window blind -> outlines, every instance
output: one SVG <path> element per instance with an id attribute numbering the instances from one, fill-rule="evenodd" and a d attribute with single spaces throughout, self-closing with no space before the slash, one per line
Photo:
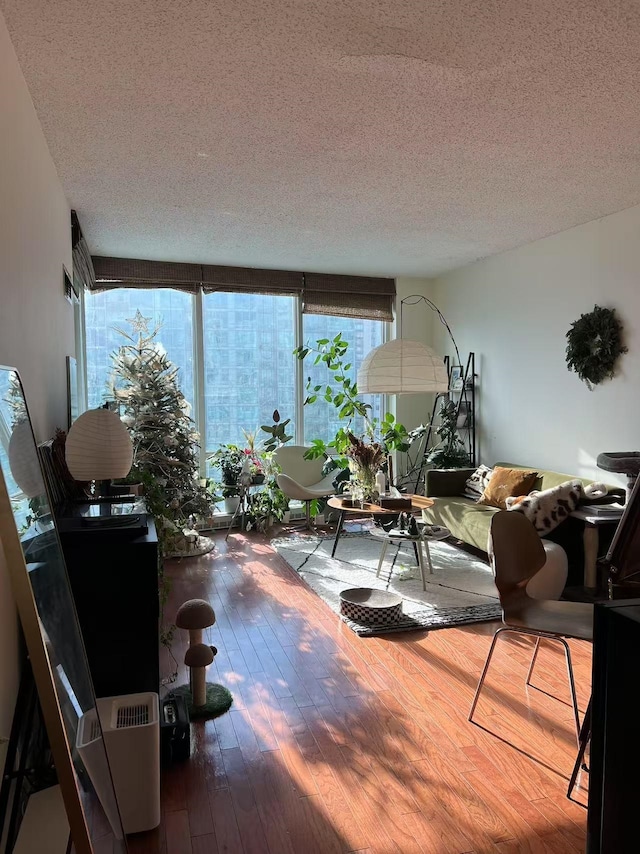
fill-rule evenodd
<path id="1" fill-rule="evenodd" d="M 304 313 L 354 317 L 384 321 L 392 321 L 395 291 L 395 279 L 237 267 L 93 256 L 92 260 L 95 274 L 93 289 L 121 288 L 174 288 L 192 293 L 202 288 L 205 293 L 220 291 L 302 296 Z"/>
<path id="2" fill-rule="evenodd" d="M 342 275 L 306 273 L 303 291 L 303 313 L 353 317 L 385 321 L 393 321 L 393 309 L 396 290 L 394 279 Z"/>
<path id="3" fill-rule="evenodd" d="M 202 277 L 203 289 L 205 293 L 220 291 L 242 292 L 281 295 L 297 295 L 302 293 L 303 279 L 303 274 L 299 272 L 209 265 L 202 265 Z"/>
<path id="4" fill-rule="evenodd" d="M 82 232 L 78 218 L 75 210 L 71 210 L 72 245 L 73 276 L 74 284 L 74 288 L 78 294 L 80 290 L 88 289 L 93 290 L 95 287 L 95 274 L 90 253 Z"/>
<path id="5" fill-rule="evenodd" d="M 202 279 L 202 266 L 195 264 L 97 256 L 92 257 L 96 282 L 95 289 L 101 290 L 113 288 L 174 288 L 194 293 L 200 288 Z"/>

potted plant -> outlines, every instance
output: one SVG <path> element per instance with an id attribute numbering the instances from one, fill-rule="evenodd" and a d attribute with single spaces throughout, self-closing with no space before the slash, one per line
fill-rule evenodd
<path id="1" fill-rule="evenodd" d="M 258 430 L 251 431 L 242 429 L 246 444 L 244 450 L 245 457 L 249 458 L 249 466 L 253 484 L 262 484 L 265 480 L 265 476 L 260 456 L 260 448 L 257 434 Z"/>
<path id="2" fill-rule="evenodd" d="M 240 492 L 239 483 L 245 456 L 244 451 L 234 444 L 223 444 L 212 454 L 208 456 L 207 461 L 221 471 L 222 496 L 226 512 L 234 513 L 238 506 Z"/>
<path id="3" fill-rule="evenodd" d="M 277 409 L 272 414 L 273 425 L 263 425 L 261 429 L 267 437 L 262 444 L 262 449 L 257 459 L 264 477 L 265 487 L 249 498 L 247 530 L 255 529 L 265 532 L 276 521 L 281 522 L 289 515 L 289 499 L 278 486 L 277 477 L 280 470 L 273 456 L 276 450 L 293 437 L 285 432 L 290 419 L 281 422 L 279 413 Z M 253 447 L 255 451 L 256 446 L 254 437 Z"/>
<path id="4" fill-rule="evenodd" d="M 332 404 L 345 426 L 338 429 L 332 441 L 326 442 L 322 439 L 314 439 L 307 454 L 310 459 L 332 454 L 334 467 L 344 469 L 361 468 L 366 482 L 364 491 L 371 491 L 368 474 L 374 468 L 373 479 L 378 468 L 382 469 L 393 484 L 392 457 L 393 452 L 406 453 L 421 434 L 417 431 L 410 433 L 388 411 L 381 420 L 371 416 L 372 407 L 359 399 L 357 384 L 349 378 L 348 342 L 339 334 L 332 339 L 317 339 L 315 347 L 309 344 L 297 348 L 293 353 L 303 362 L 310 354 L 314 356 L 314 364 L 325 363 L 328 372 L 326 384 L 315 384 L 309 379 L 306 386 L 307 396 L 303 405 L 311 405 L 320 400 Z M 364 453 L 373 453 L 377 458 L 367 467 L 358 466 L 360 461 L 352 456 L 361 445 Z M 363 432 L 359 437 L 354 434 L 354 419 L 361 419 Z M 347 479 L 349 475 L 337 473 L 336 482 Z"/>
<path id="5" fill-rule="evenodd" d="M 440 441 L 428 455 L 427 462 L 435 468 L 439 469 L 462 468 L 469 465 L 470 461 L 468 452 L 458 433 L 457 424 L 457 408 L 455 402 L 451 400 L 443 400 L 439 411 L 440 423 L 435 432 L 440 437 Z"/>
<path id="6" fill-rule="evenodd" d="M 124 478 L 116 479 L 112 481 L 109 487 L 110 494 L 115 495 L 134 495 L 139 496 L 143 495 L 144 489 L 143 484 L 139 476 L 136 472 L 132 472 Z"/>
<path id="7" fill-rule="evenodd" d="M 263 533 L 267 531 L 274 522 L 283 520 L 289 508 L 288 499 L 277 485 L 276 479 L 270 479 L 264 488 L 249 497 L 246 530 L 255 529 Z"/>

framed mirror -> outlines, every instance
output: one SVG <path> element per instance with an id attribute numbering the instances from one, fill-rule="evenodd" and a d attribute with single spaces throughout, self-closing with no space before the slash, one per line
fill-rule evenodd
<path id="1" fill-rule="evenodd" d="M 21 381 L 15 369 L 0 367 L 0 543 L 10 578 L 57 777 L 75 854 L 126 854 L 127 848 L 96 708 L 96 701 L 54 517 L 51 509 Z"/>

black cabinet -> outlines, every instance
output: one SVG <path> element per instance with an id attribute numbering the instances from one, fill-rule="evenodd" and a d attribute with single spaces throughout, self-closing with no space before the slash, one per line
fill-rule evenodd
<path id="1" fill-rule="evenodd" d="M 640 599 L 599 604 L 595 605 L 594 628 L 592 706 L 592 731 L 590 761 L 587 840 L 587 854 L 636 854 L 640 849 L 640 822 L 637 811 L 640 805 L 640 740 L 638 736 L 638 714 L 640 710 Z"/>
<path id="2" fill-rule="evenodd" d="M 57 517 L 61 541 L 95 690 L 98 697 L 153 691 L 159 692 L 159 608 L 158 585 L 158 544 L 153 519 L 145 513 L 138 514 L 138 522 L 124 527 L 98 527 L 94 521 L 87 524 L 82 515 L 82 507 L 76 506 L 71 509 L 63 509 Z"/>

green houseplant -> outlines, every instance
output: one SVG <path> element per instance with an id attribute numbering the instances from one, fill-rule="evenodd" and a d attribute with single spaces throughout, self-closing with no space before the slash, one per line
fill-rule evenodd
<path id="1" fill-rule="evenodd" d="M 417 435 L 411 434 L 388 411 L 381 420 L 371 416 L 371 406 L 358 398 L 357 383 L 348 376 L 352 366 L 348 359 L 348 342 L 339 334 L 332 339 L 317 339 L 315 346 L 308 344 L 295 350 L 295 355 L 302 361 L 312 356 L 314 365 L 325 363 L 328 372 L 326 384 L 313 383 L 309 376 L 306 386 L 307 394 L 304 405 L 313 405 L 316 401 L 322 400 L 333 405 L 344 425 L 340 427 L 331 441 L 327 442 L 323 439 L 313 439 L 308 453 L 309 459 L 327 455 L 335 455 L 329 464 L 344 471 L 336 476 L 336 482 L 349 479 L 349 457 L 354 447 L 353 439 L 380 447 L 382 456 L 376 460 L 392 481 L 391 456 L 393 452 L 407 453 Z M 354 420 L 359 416 L 363 421 L 363 434 L 359 437 L 355 436 L 353 428 Z"/>
<path id="2" fill-rule="evenodd" d="M 223 444 L 213 453 L 207 457 L 207 462 L 220 470 L 221 477 L 222 497 L 224 501 L 226 512 L 233 513 L 237 507 L 240 493 L 239 483 L 245 456 L 244 451 L 234 444 Z"/>
<path id="3" fill-rule="evenodd" d="M 264 533 L 276 521 L 283 521 L 285 513 L 289 508 L 289 501 L 277 484 L 275 476 L 266 481 L 264 487 L 254 494 L 249 495 L 248 507 L 246 518 L 246 527 L 248 531 L 254 529 Z"/>
<path id="4" fill-rule="evenodd" d="M 443 469 L 454 468 L 462 468 L 469 465 L 470 461 L 468 452 L 457 431 L 457 408 L 455 402 L 451 400 L 443 400 L 439 412 L 440 424 L 434 431 L 441 440 L 428 454 L 427 461 L 433 468 Z"/>
<path id="5" fill-rule="evenodd" d="M 260 461 L 265 480 L 264 487 L 256 493 L 249 496 L 247 519 L 247 530 L 256 529 L 264 533 L 275 521 L 283 521 L 289 509 L 289 500 L 279 487 L 277 481 L 277 475 L 280 470 L 274 458 L 274 452 L 280 447 L 292 439 L 292 435 L 287 434 L 286 429 L 291 419 L 281 420 L 278 409 L 273 412 L 271 425 L 262 425 L 261 429 L 268 437 L 263 441 L 260 453 Z"/>
<path id="6" fill-rule="evenodd" d="M 241 476 L 247 465 L 251 476 L 251 484 L 263 487 L 256 491 L 251 491 L 246 495 L 247 509 L 245 516 L 248 530 L 255 529 L 265 531 L 273 521 L 282 521 L 288 508 L 288 500 L 277 484 L 278 467 L 273 457 L 273 452 L 293 437 L 285 432 L 290 420 L 281 421 L 279 413 L 276 409 L 273 414 L 273 423 L 259 428 L 268 437 L 262 441 L 259 431 L 243 430 L 246 443 L 244 448 L 234 444 L 223 444 L 206 458 L 208 463 L 220 471 L 221 482 L 209 481 L 209 489 L 215 494 L 220 488 L 226 512 L 233 513 L 237 508 L 241 490 Z"/>

